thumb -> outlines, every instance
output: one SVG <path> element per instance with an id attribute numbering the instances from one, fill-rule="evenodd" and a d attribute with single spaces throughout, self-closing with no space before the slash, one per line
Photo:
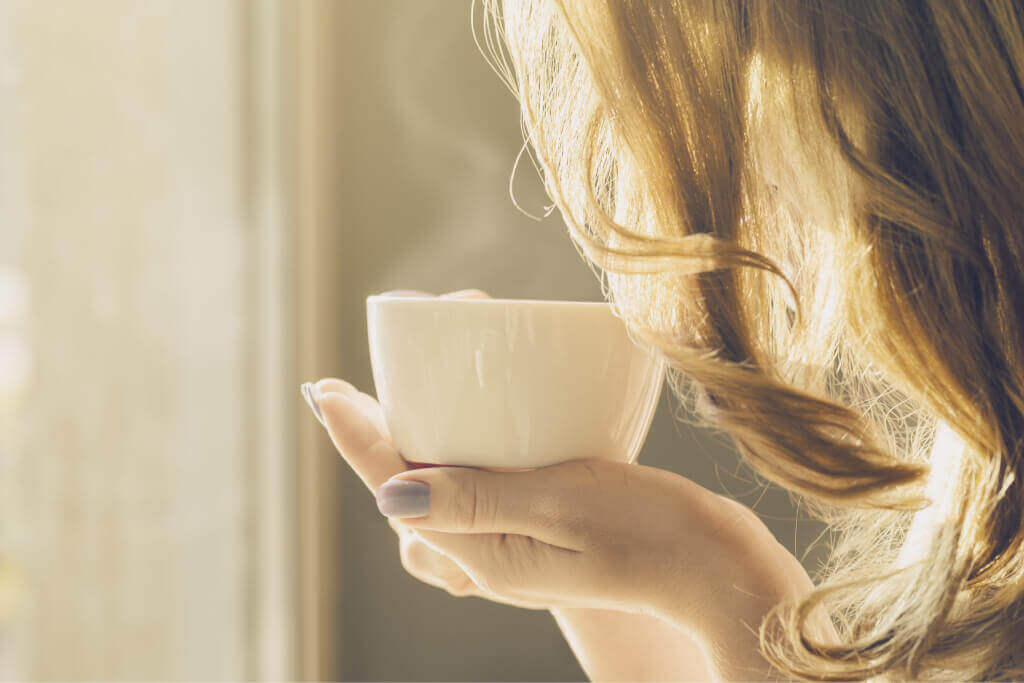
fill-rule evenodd
<path id="1" fill-rule="evenodd" d="M 409 471 L 391 477 L 377 492 L 377 502 L 381 513 L 390 518 L 400 518 L 403 524 L 412 528 L 462 534 L 502 533 L 529 536 L 549 544 L 573 550 L 582 550 L 579 521 L 566 511 L 585 507 L 573 505 L 571 490 L 557 491 L 548 486 L 542 469 L 520 472 L 493 472 L 462 467 L 437 467 Z"/>

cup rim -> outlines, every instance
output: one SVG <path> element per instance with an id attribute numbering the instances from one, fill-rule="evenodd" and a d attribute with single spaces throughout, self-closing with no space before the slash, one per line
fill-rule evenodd
<path id="1" fill-rule="evenodd" d="M 393 301 L 427 302 L 432 303 L 480 305 L 499 304 L 517 306 L 561 306 L 584 307 L 610 307 L 612 303 L 605 301 L 575 301 L 536 299 L 470 298 L 442 298 L 438 296 L 427 297 L 423 296 L 393 295 L 371 295 L 366 297 L 366 303 L 380 303 Z"/>

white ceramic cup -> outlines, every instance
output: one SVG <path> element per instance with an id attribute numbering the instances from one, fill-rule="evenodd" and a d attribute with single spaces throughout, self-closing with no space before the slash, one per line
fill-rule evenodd
<path id="1" fill-rule="evenodd" d="M 383 295 L 367 297 L 369 346 L 376 392 L 394 443 L 407 462 L 499 468 L 533 468 L 581 458 L 601 458 L 631 462 L 636 458 L 650 425 L 663 383 L 665 360 L 635 345 L 608 303 L 485 299 L 451 299 Z"/>

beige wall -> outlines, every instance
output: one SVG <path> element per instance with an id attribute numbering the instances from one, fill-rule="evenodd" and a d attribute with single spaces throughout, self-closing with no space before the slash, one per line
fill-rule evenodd
<path id="1" fill-rule="evenodd" d="M 6 0 L 0 4 L 0 109 L 4 142 L 0 168 L 0 222 L 4 237 L 0 265 L 18 274 L 26 289 L 23 334 L 31 349 L 23 384 L 0 386 L 0 408 L 17 428 L 0 453 L 0 568 L 18 584 L 16 605 L 0 612 L 0 673 L 16 679 L 231 680 L 262 676 L 290 677 L 291 615 L 282 497 L 283 447 L 265 452 L 262 437 L 282 433 L 285 408 L 280 383 L 285 361 L 264 331 L 279 327 L 280 293 L 261 287 L 262 277 L 282 264 L 262 258 L 273 219 L 249 208 L 263 169 L 246 155 L 259 146 L 260 112 L 246 98 L 262 85 L 247 76 L 252 39 L 245 34 L 258 5 L 234 0 L 90 0 L 86 3 Z M 269 390 L 267 400 L 256 399 L 255 389 Z M 272 178 L 263 189 L 277 192 Z"/>
<path id="2" fill-rule="evenodd" d="M 364 296 L 390 288 L 419 288 L 436 292 L 478 286 L 499 297 L 599 299 L 598 283 L 578 256 L 557 216 L 536 224 L 514 210 L 506 192 L 511 165 L 521 143 L 516 103 L 476 52 L 469 30 L 469 3 L 456 0 L 389 0 L 374 2 L 348 2 L 338 38 L 341 48 L 342 112 L 338 144 L 343 174 L 338 190 L 344 244 L 338 262 L 342 272 L 342 329 L 346 332 L 342 366 L 330 370 L 351 379 L 362 388 L 372 388 L 366 348 Z M 569 680 L 583 677 L 547 612 L 524 611 L 471 598 L 457 599 L 406 576 L 399 564 L 397 543 L 360 482 L 345 472 L 343 486 L 342 543 L 344 678 L 348 680 Z M 677 471 L 721 492 L 720 479 L 750 504 L 758 500 L 762 489 L 729 475 L 736 461 L 722 442 L 671 423 L 669 402 L 664 398 L 640 461 Z M 797 535 L 792 519 L 795 514 L 785 495 L 770 491 L 759 504 L 786 546 L 803 548 L 814 531 L 813 525 L 803 522 Z M 545 202 L 535 177 L 525 170 L 518 184 L 524 205 L 537 213 Z"/>

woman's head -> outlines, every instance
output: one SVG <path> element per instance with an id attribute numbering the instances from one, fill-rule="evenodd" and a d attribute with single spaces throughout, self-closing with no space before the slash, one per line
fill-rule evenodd
<path id="1" fill-rule="evenodd" d="M 802 609 L 823 599 L 844 635 L 845 647 L 822 647 L 801 636 L 800 609 L 780 612 L 764 626 L 765 647 L 781 667 L 802 675 L 861 677 L 881 673 L 991 677 L 1021 671 L 1018 649 L 1024 626 L 1024 323 L 1024 8 L 1012 0 L 965 2 L 776 2 L 772 0 L 507 0 L 494 6 L 488 35 L 501 71 L 521 98 L 526 136 L 578 248 L 606 277 L 609 294 L 637 336 L 661 348 L 706 419 L 732 434 L 745 457 L 762 475 L 804 495 L 844 529 L 823 587 Z M 883 577 L 922 498 L 929 446 L 937 422 L 949 424 L 967 446 L 954 480 L 955 504 L 935 535 L 928 558 Z"/>

